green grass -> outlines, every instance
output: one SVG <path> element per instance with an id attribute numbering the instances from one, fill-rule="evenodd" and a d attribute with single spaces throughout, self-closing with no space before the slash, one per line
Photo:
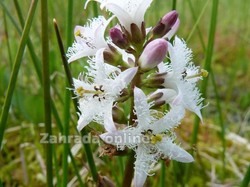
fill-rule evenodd
<path id="1" fill-rule="evenodd" d="M 44 13 L 49 23 L 42 23 L 41 10 L 41 3 L 38 3 L 34 16 L 29 16 L 30 0 L 16 0 L 12 1 L 0 0 L 1 9 L 0 14 L 0 52 L 1 56 L 0 71 L 0 104 L 1 108 L 0 139 L 0 186 L 52 186 L 52 179 L 56 186 L 65 186 L 70 183 L 79 186 L 89 186 L 94 185 L 98 178 L 97 173 L 110 179 L 118 185 L 122 184 L 127 157 L 99 157 L 98 144 L 82 145 L 81 151 L 76 154 L 71 150 L 74 144 L 55 144 L 47 150 L 44 145 L 40 143 L 41 135 L 50 124 L 49 119 L 45 124 L 44 115 L 51 115 L 51 134 L 56 135 L 61 134 L 78 135 L 76 130 L 77 116 L 71 98 L 70 91 L 66 88 L 72 86 L 68 82 L 69 77 L 64 70 L 62 59 L 53 25 L 53 18 L 56 18 L 65 51 L 72 42 L 73 38 L 73 30 L 75 25 L 84 25 L 88 19 L 102 12 L 95 2 L 91 2 L 87 10 L 83 9 L 84 1 L 61 0 L 60 3 L 56 1 L 47 1 L 48 14 Z M 249 182 L 250 138 L 250 63 L 250 13 L 248 9 L 250 5 L 249 0 L 235 1 L 219 0 L 209 1 L 192 0 L 186 1 L 165 1 L 155 0 L 146 14 L 145 20 L 147 27 L 156 24 L 161 16 L 174 8 L 179 12 L 181 24 L 177 35 L 186 39 L 194 54 L 194 63 L 210 71 L 209 77 L 199 83 L 208 105 L 203 111 L 204 125 L 194 124 L 194 116 L 188 113 L 177 133 L 181 140 L 183 147 L 194 154 L 195 161 L 192 165 L 188 165 L 172 162 L 168 166 L 163 160 L 156 168 L 156 174 L 152 177 L 148 177 L 146 186 L 212 186 L 217 184 L 233 186 L 247 186 Z M 72 63 L 70 70 L 73 77 L 78 77 L 79 73 L 83 71 L 84 59 L 78 63 Z M 44 113 L 44 106 L 43 91 L 48 92 L 50 86 L 51 102 Z M 48 24 L 47 30 L 48 34 L 42 37 L 41 32 L 43 24 Z M 45 62 L 51 62 L 47 65 L 46 76 L 42 76 L 42 66 Z M 49 48 L 45 46 L 46 54 L 42 50 L 42 42 L 49 44 Z M 51 173 L 46 180 L 46 167 Z M 47 83 L 43 84 L 42 77 L 46 77 Z M 216 11 L 216 3 L 218 3 L 218 11 Z M 50 157 L 46 157 L 49 152 Z M 87 128 L 87 132 L 91 130 Z"/>

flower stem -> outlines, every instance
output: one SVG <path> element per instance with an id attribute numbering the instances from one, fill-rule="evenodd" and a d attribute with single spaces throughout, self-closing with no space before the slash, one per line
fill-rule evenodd
<path id="1" fill-rule="evenodd" d="M 124 172 L 124 177 L 122 185 L 123 187 L 127 187 L 131 186 L 132 179 L 134 174 L 134 169 L 133 165 L 134 167 L 135 156 L 134 152 L 131 152 L 128 158 L 126 165 L 125 174 Z"/>
<path id="2" fill-rule="evenodd" d="M 51 107 L 50 86 L 50 82 L 49 61 L 49 46 L 48 25 L 48 9 L 47 0 L 42 0 L 41 3 L 41 13 L 42 33 L 42 54 L 43 74 L 43 84 L 44 96 L 45 124 L 45 130 L 48 136 L 48 140 L 51 135 L 52 135 L 51 118 Z M 53 170 L 52 149 L 52 144 L 47 142 L 46 147 L 46 167 L 47 185 L 52 187 L 53 185 Z"/>
<path id="3" fill-rule="evenodd" d="M 72 77 L 67 60 L 65 56 L 64 48 L 63 45 L 59 31 L 55 18 L 54 21 L 54 25 L 57 37 L 58 44 L 60 49 L 62 59 L 64 68 L 69 86 L 71 87 L 69 88 L 73 88 L 73 81 Z M 87 159 L 89 165 L 90 171 L 92 175 L 94 181 L 97 182 L 98 180 L 98 175 L 94 160 L 92 153 L 91 148 L 89 144 L 83 143 L 84 148 Z M 77 113 L 79 113 L 79 111 L 77 101 L 78 100 L 74 99 L 73 100 L 74 107 Z M 84 128 L 81 132 L 82 137 L 83 136 L 87 135 L 87 132 Z M 72 97 L 75 97 L 73 90 L 72 89 L 71 95 L 72 93 Z"/>

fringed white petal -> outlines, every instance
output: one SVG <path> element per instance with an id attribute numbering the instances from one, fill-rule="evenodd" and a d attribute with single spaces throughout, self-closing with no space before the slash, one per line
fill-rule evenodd
<path id="1" fill-rule="evenodd" d="M 164 138 L 161 142 L 157 144 L 158 149 L 163 153 L 165 157 L 170 159 L 185 163 L 193 162 L 194 160 L 192 156 L 186 151 L 178 146 L 176 144 L 172 143 L 172 139 L 170 138 Z"/>

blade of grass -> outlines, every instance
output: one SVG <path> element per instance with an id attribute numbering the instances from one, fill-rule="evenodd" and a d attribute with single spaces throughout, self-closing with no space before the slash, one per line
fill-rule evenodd
<path id="1" fill-rule="evenodd" d="M 27 46 L 28 47 L 33 63 L 36 64 L 34 63 L 38 64 L 33 66 L 37 67 L 39 68 L 35 68 L 40 84 L 43 85 L 42 78 L 41 69 L 40 65 L 41 63 L 38 58 L 35 52 L 34 53 L 34 48 L 32 43 L 30 39 L 28 37 Z M 55 118 L 56 124 L 62 134 L 63 134 L 63 126 L 60 118 L 54 103 L 52 99 L 51 101 L 51 105 L 54 118 Z M 16 29 L 19 34 L 22 35 L 22 32 L 15 20 L 10 13 L 7 8 L 3 3 L 1 0 L 0 3 L 4 11 L 7 15 Z M 80 177 L 78 169 L 75 163 L 75 161 L 70 149 L 69 147 L 69 155 L 72 161 L 72 164 L 79 182 L 80 187 L 84 186 Z M 23 19 L 22 14 L 18 13 L 19 19 L 22 25 Z M 20 7 L 17 0 L 16 2 L 17 2 L 16 6 L 19 7 Z"/>
<path id="2" fill-rule="evenodd" d="M 58 43 L 60 50 L 64 68 L 65 70 L 66 75 L 70 88 L 72 88 L 73 88 L 73 80 L 72 77 L 67 60 L 65 54 L 63 45 L 59 31 L 55 18 L 54 21 L 54 25 L 56 33 Z M 82 142 L 85 150 L 85 152 L 89 166 L 93 179 L 96 183 L 98 180 L 98 175 L 93 157 L 92 152 L 92 151 L 89 144 L 85 143 Z M 79 113 L 79 111 L 76 98 L 75 100 L 74 98 L 73 101 L 74 107 L 77 113 Z M 81 132 L 82 137 L 88 134 L 87 133 L 87 132 L 84 128 Z M 71 91 L 72 97 L 75 97 L 73 90 Z M 77 129 L 76 131 L 78 132 Z"/>
<path id="3" fill-rule="evenodd" d="M 165 181 L 166 177 L 166 165 L 164 161 L 162 161 L 161 164 L 161 187 L 165 187 L 166 185 L 166 179 Z"/>
<path id="4" fill-rule="evenodd" d="M 172 10 L 176 10 L 176 0 L 173 0 L 172 3 Z"/>
<path id="5" fill-rule="evenodd" d="M 6 123 L 8 118 L 8 114 L 10 107 L 12 98 L 16 83 L 18 74 L 22 60 L 22 58 L 25 48 L 27 42 L 30 29 L 34 16 L 36 8 L 37 2 L 39 0 L 33 0 L 31 3 L 27 18 L 22 35 L 17 53 L 14 63 L 14 66 L 12 70 L 11 75 L 10 82 L 7 89 L 6 98 L 4 102 L 3 108 L 1 116 L 0 125 L 0 148 L 2 143 L 4 132 L 6 127 Z"/>
<path id="6" fill-rule="evenodd" d="M 225 167 L 226 166 L 225 159 L 226 147 L 225 132 L 225 126 L 223 118 L 222 110 L 221 108 L 219 96 L 216 83 L 213 71 L 213 69 L 211 69 L 210 73 L 215 94 L 216 98 L 216 106 L 218 114 L 219 122 L 221 129 L 220 136 L 222 143 L 222 161 L 223 169 L 222 176 L 223 174 L 222 178 L 224 179 L 226 170 Z"/>
<path id="7" fill-rule="evenodd" d="M 29 37 L 28 36 L 28 40 L 27 45 L 29 49 L 30 54 L 33 61 L 33 64 L 37 73 L 39 80 L 42 76 L 41 72 L 41 66 L 37 56 L 35 52 L 34 51 L 35 48 L 34 47 Z M 19 4 L 17 0 L 14 0 L 14 4 L 17 12 L 18 18 L 22 28 L 24 27 L 24 20 L 23 18 L 21 9 Z"/>
<path id="8" fill-rule="evenodd" d="M 204 14 L 209 2 L 211 1 L 207 0 L 207 1 L 203 7 L 203 8 L 200 13 L 198 18 L 196 20 L 196 16 L 192 5 L 190 0 L 188 0 L 188 3 L 192 14 L 193 20 L 194 18 L 195 23 L 193 27 L 186 40 L 187 43 L 193 35 L 195 30 L 196 29 L 197 29 L 199 38 L 202 46 L 203 50 L 206 51 L 206 48 L 205 43 L 202 36 L 201 31 L 198 24 L 199 24 L 201 19 Z"/>
<path id="9" fill-rule="evenodd" d="M 212 11 L 210 25 L 209 35 L 207 48 L 206 53 L 204 68 L 205 69 L 209 72 L 211 71 L 211 66 L 213 54 L 214 41 L 216 28 L 217 15 L 218 9 L 218 0 L 213 0 Z M 194 123 L 194 125 L 191 140 L 191 148 L 192 146 L 197 144 L 199 127 L 200 120 L 198 116 L 195 116 Z M 208 83 L 208 78 L 207 78 L 203 80 L 201 84 L 201 93 L 205 99 L 206 97 L 206 91 Z M 187 181 L 189 177 L 191 164 L 188 164 L 186 168 L 185 175 L 185 181 Z M 191 154 L 193 154 L 193 150 L 191 150 Z"/>
<path id="10" fill-rule="evenodd" d="M 51 118 L 51 107 L 50 86 L 50 82 L 49 61 L 49 50 L 48 19 L 48 9 L 47 0 L 42 0 L 41 3 L 41 13 L 42 33 L 42 55 L 43 75 L 43 82 L 44 102 L 44 112 L 45 130 L 47 135 L 47 139 L 48 143 L 45 145 L 46 153 L 46 169 L 47 185 L 50 187 L 54 186 L 53 185 L 53 154 L 52 145 L 49 141 L 50 136 L 52 135 Z"/>
<path id="11" fill-rule="evenodd" d="M 12 61 L 13 63 L 12 58 L 11 52 L 9 39 L 8 30 L 6 18 L 6 14 L 4 10 L 3 13 L 4 26 L 5 30 L 4 30 L 7 42 L 7 46 L 9 61 L 12 68 Z"/>
<path id="12" fill-rule="evenodd" d="M 218 7 L 218 0 L 213 0 L 212 13 L 210 25 L 209 37 L 208 42 L 204 67 L 209 73 L 211 70 L 211 66 L 213 54 L 214 41 L 216 28 L 217 13 Z M 195 118 L 193 132 L 192 136 L 191 145 L 193 145 L 197 143 L 199 124 L 200 121 L 197 115 Z M 208 83 L 208 78 L 207 78 L 203 80 L 201 84 L 201 93 L 205 99 L 206 97 L 206 91 Z"/>
<path id="13" fill-rule="evenodd" d="M 98 6 L 97 2 L 93 2 L 93 9 L 94 17 L 98 17 Z"/>
<path id="14" fill-rule="evenodd" d="M 249 166 L 244 177 L 242 182 L 240 186 L 241 187 L 248 187 L 248 186 L 250 182 L 250 164 Z"/>
<path id="15" fill-rule="evenodd" d="M 65 96 L 64 115 L 64 136 L 67 137 L 69 136 L 70 115 L 70 98 L 71 100 L 70 91 L 68 90 L 66 90 Z M 68 4 L 67 21 L 67 33 L 66 31 L 67 37 L 67 46 L 69 46 L 71 42 L 72 38 L 72 26 L 73 8 L 73 2 L 72 0 L 68 0 Z M 69 146 L 69 142 L 64 142 L 63 159 L 63 179 L 62 186 L 67 186 L 68 180 L 68 152 L 70 147 Z M 66 81 L 66 87 L 69 87 L 67 80 Z"/>

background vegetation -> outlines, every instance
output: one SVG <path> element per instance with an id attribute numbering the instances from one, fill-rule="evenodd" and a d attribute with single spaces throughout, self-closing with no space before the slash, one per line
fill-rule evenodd
<path id="1" fill-rule="evenodd" d="M 201 82 L 201 88 L 204 92 L 208 106 L 203 110 L 204 124 L 198 126 L 195 117 L 189 114 L 177 130 L 178 135 L 183 147 L 193 153 L 196 161 L 189 165 L 177 163 L 172 161 L 168 164 L 161 162 L 156 168 L 156 175 L 148 178 L 146 186 L 247 186 L 250 177 L 246 175 L 250 159 L 250 58 L 250 1 L 246 0 L 239 1 L 235 0 L 181 0 L 177 1 L 165 0 L 155 0 L 146 15 L 146 25 L 151 26 L 156 24 L 160 17 L 175 7 L 180 15 L 181 24 L 177 34 L 188 42 L 189 47 L 193 50 L 195 64 L 208 69 L 210 73 L 206 83 Z M 43 186 L 47 185 L 46 172 L 46 150 L 44 145 L 40 143 L 41 133 L 45 132 L 42 76 L 42 69 L 41 6 L 39 0 L 28 37 L 30 41 L 23 54 L 17 80 L 15 86 L 7 121 L 5 129 L 2 122 L 0 129 L 5 134 L 0 151 L 0 186 Z M 48 1 L 48 9 L 49 49 L 51 96 L 55 109 L 59 116 L 52 115 L 52 131 L 55 136 L 61 133 L 77 134 L 75 128 L 77 120 L 77 116 L 67 89 L 66 78 L 54 29 L 52 19 L 56 18 L 66 51 L 73 41 L 73 30 L 75 25 L 84 25 L 88 19 L 93 17 L 99 9 L 93 1 L 86 11 L 83 7 L 84 0 L 60 0 L 55 1 Z M 21 15 L 26 21 L 31 0 L 0 0 L 1 7 L 0 16 L 0 52 L 1 56 L 0 71 L 0 106 L 3 106 L 8 94 L 7 90 L 20 46 L 22 30 Z M 72 150 L 72 158 L 67 165 L 67 145 L 59 143 L 52 146 L 53 165 L 53 177 L 55 186 L 90 186 L 94 184 L 86 158 L 83 147 L 76 155 Z M 100 174 L 113 180 L 117 186 L 121 185 L 126 157 L 99 157 L 98 144 L 92 144 L 91 148 L 97 169 Z M 84 59 L 71 65 L 71 72 L 75 78 L 83 71 Z M 73 11 L 71 15 L 69 5 L 73 5 Z M 216 30 L 211 29 L 211 25 L 216 25 Z M 71 17 L 72 23 L 68 22 Z M 218 1 L 218 11 L 216 5 Z M 196 130 L 198 135 L 196 140 Z M 71 148 L 75 145 L 71 144 Z"/>

